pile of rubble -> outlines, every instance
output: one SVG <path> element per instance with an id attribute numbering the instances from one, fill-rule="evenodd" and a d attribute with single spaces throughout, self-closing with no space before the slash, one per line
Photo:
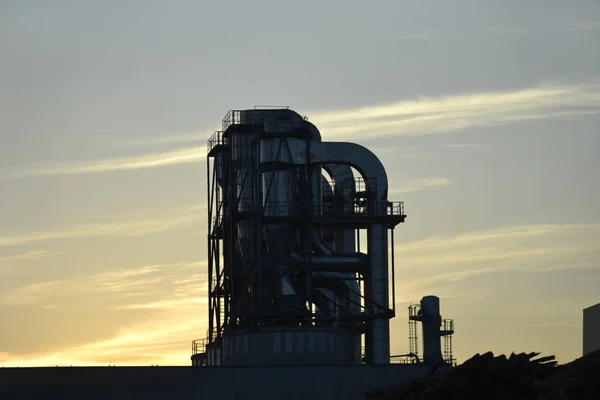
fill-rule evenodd
<path id="1" fill-rule="evenodd" d="M 417 399 L 427 400 L 458 399 L 464 400 L 475 399 L 503 400 L 538 399 L 548 400 L 600 399 L 600 350 L 567 364 L 557 365 L 554 355 L 538 358 L 539 353 L 502 355 L 494 357 L 493 353 L 478 354 L 446 373 L 435 373 L 439 365 L 434 366 L 428 375 L 423 378 L 412 380 L 404 384 L 385 389 L 378 389 L 366 394 L 366 399 L 373 400 Z"/>

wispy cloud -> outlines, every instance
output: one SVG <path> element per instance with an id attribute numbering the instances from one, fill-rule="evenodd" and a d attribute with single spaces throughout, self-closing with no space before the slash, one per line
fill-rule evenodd
<path id="1" fill-rule="evenodd" d="M 141 137 L 122 139 L 114 142 L 114 145 L 126 147 L 136 147 L 162 145 L 185 144 L 195 143 L 198 144 L 204 144 L 214 132 L 184 132 L 182 133 L 175 133 L 162 136 L 148 137 Z"/>
<path id="2" fill-rule="evenodd" d="M 63 252 L 50 251 L 42 250 L 35 251 L 27 251 L 22 253 L 5 255 L 0 255 L 0 277 L 4 279 L 6 275 L 10 275 L 15 271 L 20 271 L 20 266 L 25 262 L 29 262 L 44 259 L 63 254 L 66 254 Z"/>
<path id="3" fill-rule="evenodd" d="M 55 351 L 23 354 L 0 353 L 0 366 L 13 367 L 66 366 L 105 366 L 109 365 L 126 366 L 139 365 L 143 366 L 158 365 L 162 366 L 189 365 L 190 345 L 192 339 L 204 336 L 207 323 L 206 318 L 198 316 L 198 312 L 188 312 L 174 311 L 168 315 L 123 329 L 113 337 Z"/>
<path id="4" fill-rule="evenodd" d="M 198 223 L 205 216 L 199 212 L 204 206 L 193 205 L 182 209 L 172 215 L 147 217 L 129 216 L 122 216 L 118 219 L 112 218 L 109 222 L 67 227 L 59 227 L 53 230 L 24 232 L 0 232 L 0 247 L 14 246 L 43 241 L 71 239 L 86 237 L 115 236 L 127 237 L 153 234 L 180 227 Z"/>
<path id="5" fill-rule="evenodd" d="M 0 267 L 3 262 L 7 262 L 25 260 L 34 260 L 51 257 L 65 253 L 59 252 L 43 250 L 39 250 L 37 251 L 30 251 L 22 253 L 4 256 L 0 256 Z"/>
<path id="6" fill-rule="evenodd" d="M 437 188 L 446 187 L 452 185 L 453 181 L 447 178 L 443 177 L 436 177 L 432 178 L 420 178 L 412 179 L 394 186 L 398 188 L 393 190 L 388 193 L 393 196 L 395 194 L 401 194 L 425 191 Z"/>
<path id="7" fill-rule="evenodd" d="M 32 283 L 17 287 L 4 293 L 0 297 L 0 303 L 7 305 L 31 305 L 46 306 L 50 304 L 56 307 L 57 302 L 61 302 L 63 306 L 68 306 L 70 301 L 81 296 L 93 296 L 110 295 L 111 302 L 116 304 L 114 309 L 153 308 L 168 309 L 205 302 L 207 261 L 191 261 L 171 264 L 155 265 L 115 269 L 92 275 L 74 276 L 67 279 Z M 143 306 L 137 303 L 143 301 Z"/>
<path id="8" fill-rule="evenodd" d="M 461 334 L 457 336 L 454 348 L 458 357 L 464 359 L 476 352 L 486 351 L 503 352 L 534 348 L 538 351 L 556 355 L 563 362 L 580 355 L 580 346 L 576 344 L 581 330 L 568 328 L 580 321 L 580 309 L 596 301 L 596 289 L 600 281 L 598 269 L 598 255 L 600 251 L 600 223 L 585 224 L 546 224 L 515 226 L 462 233 L 442 234 L 416 241 L 400 243 L 395 248 L 397 264 L 396 275 L 396 305 L 398 310 L 426 295 L 434 294 L 441 298 L 443 317 L 457 320 Z M 399 337 L 391 346 L 403 353 L 408 346 L 405 321 L 401 314 L 391 322 L 394 337 Z M 554 324 L 563 329 L 532 331 L 531 324 L 545 325 Z"/>
<path id="9" fill-rule="evenodd" d="M 190 147 L 161 152 L 150 153 L 137 156 L 112 158 L 94 161 L 95 160 L 49 165 L 29 166 L 6 168 L 0 171 L 0 179 L 10 179 L 33 176 L 52 176 L 85 174 L 144 169 L 170 166 L 184 164 L 197 163 L 206 158 L 206 146 L 199 147 Z"/>
<path id="10" fill-rule="evenodd" d="M 18 305 L 22 307 L 37 307 L 51 313 L 66 308 L 73 319 L 83 312 L 89 312 L 91 302 L 100 303 L 92 307 L 98 318 L 110 321 L 120 313 L 130 310 L 144 310 L 152 312 L 151 317 L 144 318 L 121 325 L 116 334 L 111 337 L 100 338 L 91 342 L 55 351 L 33 354 L 20 354 L 0 353 L 0 365 L 14 366 L 83 365 L 148 365 L 152 364 L 171 365 L 187 365 L 189 344 L 192 339 L 204 336 L 207 324 L 205 315 L 207 286 L 206 271 L 207 261 L 191 261 L 179 263 L 116 269 L 93 275 L 72 277 L 64 280 L 27 284 L 0 295 L 0 302 L 5 305 Z"/>
<path id="11" fill-rule="evenodd" d="M 600 224 L 543 224 L 511 227 L 449 235 L 438 235 L 419 241 L 404 243 L 396 247 L 396 256 L 400 258 L 407 271 L 399 285 L 399 293 L 415 292 L 426 288 L 439 288 L 450 285 L 473 276 L 505 270 L 510 270 L 526 272 L 567 269 L 575 266 L 589 263 L 595 253 L 600 251 Z"/>
<path id="12" fill-rule="evenodd" d="M 186 365 L 189 361 L 189 339 L 205 336 L 206 323 L 203 304 L 206 294 L 205 263 L 190 262 L 167 265 L 148 265 L 135 268 L 123 268 L 85 277 L 74 277 L 67 280 L 35 283 L 5 293 L 2 298 L 5 303 L 48 308 L 49 313 L 81 298 L 96 299 L 110 296 L 118 301 L 111 306 L 114 312 L 133 310 L 154 312 L 150 318 L 124 326 L 114 335 L 60 350 L 30 354 L 0 353 L 0 364 L 8 366 L 71 365 L 151 365 Z M 397 282 L 397 300 L 402 306 L 432 292 L 442 297 L 446 311 L 450 300 L 464 308 L 490 288 L 461 286 L 468 278 L 504 270 L 520 273 L 582 267 L 589 264 L 590 256 L 599 250 L 600 224 L 542 224 L 510 227 L 458 234 L 439 235 L 421 240 L 399 244 L 396 249 L 396 257 L 402 261 L 402 273 Z M 480 330 L 487 321 L 477 323 L 476 315 L 470 316 L 466 311 L 461 316 L 461 326 Z M 405 321 L 398 317 L 393 323 L 400 324 L 404 333 Z M 394 346 L 399 348 L 405 344 L 401 341 L 395 341 Z M 534 319 L 531 324 L 542 323 Z M 467 355 L 476 349 L 469 348 Z"/>
<path id="13" fill-rule="evenodd" d="M 487 126 L 500 126 L 525 121 L 588 116 L 594 116 L 600 114 L 600 84 L 562 84 L 558 83 L 542 85 L 520 90 L 485 92 L 420 98 L 415 100 L 406 100 L 391 104 L 343 110 L 318 111 L 309 114 L 311 119 L 323 132 L 325 140 L 369 138 L 393 135 L 421 135 L 454 132 L 469 128 Z M 138 156 L 112 158 L 96 161 L 85 161 L 54 165 L 5 168 L 0 171 L 0 179 L 7 179 L 31 176 L 50 176 L 101 173 L 162 167 L 200 162 L 206 158 L 206 148 L 202 146 L 145 154 Z"/>
<path id="14" fill-rule="evenodd" d="M 536 87 L 520 90 L 465 94 L 439 97 L 423 97 L 417 100 L 407 100 L 392 104 L 334 111 L 316 112 L 311 115 L 311 120 L 318 125 L 325 138 L 369 138 L 393 135 L 418 135 L 447 133 L 475 127 L 490 126 L 500 126 L 523 121 L 600 115 L 600 84 L 547 84 Z"/>

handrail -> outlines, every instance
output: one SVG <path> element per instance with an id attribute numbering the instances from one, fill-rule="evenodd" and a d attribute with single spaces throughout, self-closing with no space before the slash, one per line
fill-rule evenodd
<path id="1" fill-rule="evenodd" d="M 211 136 L 207 142 L 207 154 L 211 154 L 210 153 L 213 149 L 219 145 L 229 144 L 228 143 L 228 138 L 224 137 L 223 136 L 223 131 L 215 131 L 212 136 Z"/>
<path id="2" fill-rule="evenodd" d="M 335 199 L 333 200 L 326 200 L 321 203 L 321 210 L 315 209 L 319 205 L 304 205 L 298 202 L 284 201 L 269 201 L 265 208 L 265 216 L 270 217 L 294 217 L 304 215 L 312 212 L 312 216 L 321 214 L 330 216 L 343 215 L 385 216 L 404 216 L 404 202 L 393 202 L 382 200 L 378 200 L 359 202 L 343 199 Z M 247 207 L 250 212 L 250 205 Z"/>
<path id="3" fill-rule="evenodd" d="M 441 330 L 448 331 L 454 331 L 454 320 L 452 319 L 445 319 L 441 322 L 443 322 L 443 329 Z"/>
<path id="4" fill-rule="evenodd" d="M 192 355 L 200 354 L 204 354 L 206 353 L 206 349 L 207 339 L 197 339 L 192 341 Z"/>

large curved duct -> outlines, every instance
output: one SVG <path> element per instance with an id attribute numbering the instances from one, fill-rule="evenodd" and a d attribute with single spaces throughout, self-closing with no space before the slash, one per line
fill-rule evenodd
<path id="1" fill-rule="evenodd" d="M 351 166 L 355 168 L 365 180 L 370 191 L 376 194 L 376 199 L 380 201 L 387 201 L 388 187 L 388 183 L 387 174 L 383 165 L 377 156 L 367 148 L 358 144 L 347 142 L 322 142 L 320 148 L 317 161 L 313 155 L 313 162 L 321 162 L 331 164 L 339 164 Z"/>
<path id="2" fill-rule="evenodd" d="M 339 164 L 326 164 L 322 166 L 332 178 L 335 185 L 335 191 L 334 195 L 339 199 L 351 199 L 355 197 L 356 192 L 354 175 L 352 169 L 349 165 Z M 331 246 L 335 251 L 345 253 L 354 252 L 356 248 L 356 238 L 354 229 L 340 229 L 335 232 L 333 245 Z M 345 208 L 343 212 L 352 212 L 353 210 L 348 208 L 353 207 L 342 201 L 340 205 Z M 340 206 L 334 205 L 336 211 Z"/>
<path id="3" fill-rule="evenodd" d="M 366 148 L 357 144 L 345 142 L 339 143 L 326 142 L 321 144 L 320 155 L 322 160 L 327 160 L 328 163 L 336 163 L 354 166 L 364 179 L 370 192 L 375 194 L 375 201 L 369 201 L 368 211 L 375 214 L 385 213 L 387 208 L 388 181 L 386 172 L 383 165 L 376 155 Z M 372 304 L 368 305 L 375 314 L 383 314 L 389 307 L 387 241 L 387 227 L 383 224 L 375 224 L 368 231 L 368 251 L 371 266 L 369 284 L 365 289 L 366 295 L 372 299 Z M 366 338 L 366 346 L 372 362 L 376 364 L 389 362 L 390 351 L 389 336 L 389 320 L 384 318 L 377 318 L 370 321 L 371 327 Z"/>
<path id="4" fill-rule="evenodd" d="M 355 181 L 352 169 L 349 165 L 341 164 L 325 164 L 323 167 L 332 178 L 335 185 L 335 196 L 340 199 L 354 199 L 356 192 Z M 337 275 L 341 278 L 345 284 L 338 293 L 344 310 L 351 315 L 359 315 L 361 311 L 361 302 L 360 287 L 356 273 L 338 273 Z M 337 252 L 344 253 L 351 253 L 356 252 L 356 240 L 355 229 L 337 229 L 334 233 L 334 239 L 331 247 Z M 361 346 L 361 338 L 358 334 L 355 339 L 355 356 L 358 362 L 362 361 Z M 342 200 L 339 205 L 345 208 L 353 206 Z M 354 210 L 344 208 L 343 212 L 351 212 Z M 340 207 L 336 204 L 333 204 L 335 211 Z"/>
<path id="5" fill-rule="evenodd" d="M 336 195 L 343 199 L 353 198 L 356 189 L 354 185 L 354 175 L 350 166 L 341 164 L 325 164 L 323 167 L 331 176 L 335 184 Z M 347 289 L 345 293 L 340 294 L 345 301 L 344 307 L 350 314 L 360 313 L 360 288 L 355 273 L 342 273 L 338 276 L 346 280 Z M 355 234 L 355 229 L 339 229 L 334 232 L 334 237 L 333 250 L 340 253 L 352 253 L 356 251 Z"/>
<path id="6" fill-rule="evenodd" d="M 335 307 L 336 297 L 334 291 L 326 287 L 328 285 L 322 285 L 325 287 L 321 287 L 317 283 L 319 278 L 318 274 L 313 274 L 313 287 L 316 287 L 317 296 L 313 296 L 313 301 L 317 307 L 317 311 L 323 311 L 331 314 L 335 313 Z M 325 176 L 322 176 L 322 185 L 323 191 L 322 193 L 323 199 L 333 197 L 333 189 Z M 335 232 L 331 231 L 323 231 L 323 240 L 327 243 L 332 243 L 335 239 Z M 322 273 L 326 276 L 332 275 L 330 273 Z M 296 253 L 296 261 L 300 258 Z"/>
<path id="7" fill-rule="evenodd" d="M 333 250 L 324 236 L 328 233 L 315 227 L 312 232 L 312 241 L 315 253 L 311 258 L 313 264 L 319 271 L 315 278 L 324 278 L 319 289 L 328 303 L 318 305 L 319 309 L 326 311 L 333 312 L 336 300 L 333 293 L 337 295 L 339 305 L 346 313 L 355 314 L 360 313 L 360 288 L 356 278 L 356 272 L 362 272 L 368 264 L 368 260 L 365 254 L 355 254 L 354 230 L 350 229 L 345 229 L 334 232 L 334 240 L 337 244 L 338 252 Z M 339 193 L 343 196 L 351 196 L 354 189 L 354 181 L 351 167 L 347 165 L 327 165 L 325 169 L 329 171 L 335 182 L 350 181 L 351 185 L 340 185 L 341 188 L 347 188 L 345 193 Z M 319 164 L 318 168 L 313 166 L 312 188 L 315 189 L 317 180 L 320 188 L 329 187 L 329 190 L 325 189 L 325 195 L 333 195 L 330 186 L 322 183 L 327 182 L 322 176 Z M 313 205 L 315 209 L 322 210 L 322 191 L 318 190 L 317 195 L 313 192 Z M 292 251 L 292 260 L 299 264 L 308 261 L 296 253 Z M 335 285 L 341 279 L 345 280 L 345 285 Z M 326 278 L 338 278 L 338 280 L 332 279 Z"/>
<path id="8" fill-rule="evenodd" d="M 387 210 L 388 179 L 384 166 L 375 154 L 363 146 L 354 143 L 344 142 L 328 142 L 310 141 L 310 143 L 300 142 L 296 139 L 289 139 L 297 150 L 294 155 L 294 163 L 299 164 L 313 165 L 320 169 L 322 164 L 339 164 L 352 166 L 360 173 L 367 185 L 368 190 L 374 197 L 368 201 L 368 212 L 372 214 L 385 214 Z M 371 267 L 369 283 L 365 288 L 365 295 L 371 299 L 371 303 L 366 305 L 373 314 L 384 314 L 389 308 L 387 241 L 387 228 L 382 222 L 371 226 L 368 233 L 368 240 L 369 258 Z M 370 321 L 371 327 L 368 331 L 366 338 L 366 344 L 367 352 L 370 356 L 370 362 L 376 364 L 389 362 L 390 349 L 389 340 L 389 320 L 385 318 L 377 318 Z M 319 187 L 321 183 L 321 177 L 319 173 L 318 178 Z M 334 259 L 330 261 L 335 264 Z"/>
<path id="9" fill-rule="evenodd" d="M 387 174 L 383 165 L 376 155 L 368 149 L 358 144 L 347 142 L 323 142 L 312 140 L 309 141 L 290 137 L 287 141 L 289 146 L 295 149 L 291 156 L 293 164 L 300 165 L 315 165 L 321 168 L 321 165 L 334 164 L 348 165 L 354 167 L 366 181 L 370 192 L 375 193 L 375 200 L 382 202 L 387 202 L 388 186 Z M 260 161 L 264 162 L 277 161 L 274 157 L 271 159 L 265 159 Z M 267 139 L 262 142 L 272 142 L 278 139 Z M 319 187 L 321 180 L 321 174 L 318 175 Z M 382 207 L 379 211 L 384 211 Z"/>

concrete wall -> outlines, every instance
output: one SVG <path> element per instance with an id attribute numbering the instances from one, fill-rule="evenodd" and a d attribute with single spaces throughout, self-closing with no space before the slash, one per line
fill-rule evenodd
<path id="1" fill-rule="evenodd" d="M 95 399 L 210 399 L 229 400 L 240 399 L 333 400 L 337 399 L 352 400 L 364 399 L 364 392 L 375 388 L 403 382 L 411 377 L 419 377 L 428 372 L 431 367 L 412 365 L 395 364 L 390 365 L 374 366 L 254 367 L 100 367 L 0 368 L 0 399 Z"/>
<path id="2" fill-rule="evenodd" d="M 589 307 L 583 310 L 583 355 L 585 355 L 596 350 L 600 350 L 600 304 Z"/>

